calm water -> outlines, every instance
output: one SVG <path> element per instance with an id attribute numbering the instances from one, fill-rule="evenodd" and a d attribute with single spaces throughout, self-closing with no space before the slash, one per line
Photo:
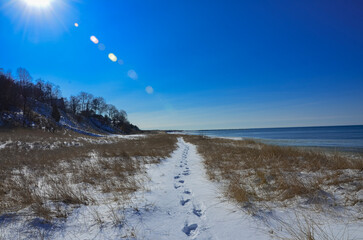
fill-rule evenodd
<path id="1" fill-rule="evenodd" d="M 188 134 L 203 135 L 215 137 L 247 138 L 258 139 L 265 143 L 287 146 L 319 147 L 334 148 L 340 150 L 363 152 L 363 125 L 357 125 L 355 126 L 340 126 L 318 127 L 304 127 L 282 128 L 239 129 L 223 130 L 210 130 L 188 131 L 184 132 Z"/>

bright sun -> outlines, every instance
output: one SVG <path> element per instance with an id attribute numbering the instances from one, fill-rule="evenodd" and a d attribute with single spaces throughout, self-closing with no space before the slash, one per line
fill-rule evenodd
<path id="1" fill-rule="evenodd" d="M 24 0 L 27 4 L 28 5 L 34 7 L 42 7 L 40 8 L 48 7 L 50 4 L 52 0 Z"/>

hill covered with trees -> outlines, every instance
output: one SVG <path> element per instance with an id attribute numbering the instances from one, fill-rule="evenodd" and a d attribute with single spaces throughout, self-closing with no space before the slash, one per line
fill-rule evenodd
<path id="1" fill-rule="evenodd" d="M 50 131 L 56 131 L 57 129 L 66 128 L 83 133 L 91 134 L 108 133 L 123 133 L 127 134 L 140 131 L 138 127 L 130 123 L 127 118 L 127 114 L 124 110 L 118 109 L 113 104 L 107 104 L 103 97 L 96 97 L 89 93 L 81 92 L 76 96 L 71 96 L 68 98 L 62 97 L 60 88 L 49 82 L 46 82 L 41 79 L 34 80 L 26 69 L 22 68 L 18 68 L 15 77 L 9 71 L 5 73 L 1 68 L 0 71 L 0 126 L 7 127 L 19 126 L 37 128 L 41 128 Z"/>

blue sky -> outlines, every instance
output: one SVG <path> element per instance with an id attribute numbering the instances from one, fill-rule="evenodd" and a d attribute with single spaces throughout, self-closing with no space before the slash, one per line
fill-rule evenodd
<path id="1" fill-rule="evenodd" d="M 159 0 L 148 1 L 134 0 L 95 1 L 91 0 L 52 0 L 48 8 L 29 7 L 23 0 L 0 0 L 0 67 L 15 71 L 17 67 L 24 67 L 36 78 L 42 78 L 60 86 L 65 97 L 84 91 L 103 97 L 110 103 L 127 111 L 130 121 L 144 129 L 206 129 L 338 125 L 363 124 L 363 1 L 288 1 L 271 1 Z M 121 65 L 110 61 L 107 56 L 112 52 L 125 63 Z M 106 47 L 103 52 L 90 40 L 92 34 Z M 127 75 L 130 69 L 137 73 L 137 79 L 132 79 Z M 151 95 L 145 91 L 146 86 L 151 86 L 154 91 Z M 75 21 L 80 24 L 77 29 L 74 25 Z"/>

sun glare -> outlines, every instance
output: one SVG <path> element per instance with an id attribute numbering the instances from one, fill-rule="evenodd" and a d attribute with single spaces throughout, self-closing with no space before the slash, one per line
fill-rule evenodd
<path id="1" fill-rule="evenodd" d="M 48 7 L 50 4 L 52 0 L 24 0 L 28 6 L 37 7 L 42 7 L 40 8 Z"/>

